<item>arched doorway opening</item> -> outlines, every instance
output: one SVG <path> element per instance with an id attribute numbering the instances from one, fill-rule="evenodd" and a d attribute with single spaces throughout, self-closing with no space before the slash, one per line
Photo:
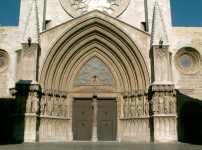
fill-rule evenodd
<path id="1" fill-rule="evenodd" d="M 179 135 L 179 141 L 184 142 L 200 142 L 201 140 L 202 129 L 200 127 L 202 123 L 201 119 L 202 115 L 201 109 L 199 105 L 195 102 L 188 102 L 183 105 L 180 111 L 179 122 L 179 131 L 178 129 Z"/>
<path id="2" fill-rule="evenodd" d="M 8 111 L 7 107 L 4 103 L 0 102 L 0 116 L 1 120 L 0 127 L 0 140 L 1 142 L 4 141 L 8 140 L 8 134 L 7 136 L 8 132 Z"/>

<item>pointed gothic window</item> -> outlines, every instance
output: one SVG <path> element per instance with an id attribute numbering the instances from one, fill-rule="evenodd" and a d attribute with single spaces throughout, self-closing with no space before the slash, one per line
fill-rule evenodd
<path id="1" fill-rule="evenodd" d="M 95 57 L 94 57 L 88 61 L 81 69 L 77 76 L 76 80 L 75 85 L 95 85 L 93 84 L 100 85 L 115 85 L 114 80 L 110 70 L 108 68 L 99 58 Z"/>

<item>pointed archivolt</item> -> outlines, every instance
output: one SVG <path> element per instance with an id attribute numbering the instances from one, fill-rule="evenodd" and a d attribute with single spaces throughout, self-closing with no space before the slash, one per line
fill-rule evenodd
<path id="1" fill-rule="evenodd" d="M 75 85 L 115 85 L 113 77 L 111 72 L 107 66 L 98 58 L 97 57 L 93 57 L 85 64 L 84 65 L 81 69 L 77 76 L 75 83 Z"/>

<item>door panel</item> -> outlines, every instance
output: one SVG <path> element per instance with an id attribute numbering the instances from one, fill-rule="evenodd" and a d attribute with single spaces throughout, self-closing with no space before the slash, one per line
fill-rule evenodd
<path id="1" fill-rule="evenodd" d="M 108 141 L 111 140 L 116 140 L 117 130 L 117 105 L 115 100 L 98 100 L 98 140 Z"/>
<path id="2" fill-rule="evenodd" d="M 108 121 L 101 120 L 101 128 L 100 132 L 101 136 L 100 134 L 100 140 L 109 140 L 109 141 L 113 140 L 113 125 L 112 120 Z"/>
<path id="3" fill-rule="evenodd" d="M 92 100 L 74 100 L 73 107 L 73 119 L 72 123 L 73 137 L 74 140 L 91 140 L 92 134 L 92 119 L 93 115 Z"/>

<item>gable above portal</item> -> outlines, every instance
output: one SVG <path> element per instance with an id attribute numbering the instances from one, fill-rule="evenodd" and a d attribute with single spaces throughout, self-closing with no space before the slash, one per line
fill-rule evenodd
<path id="1" fill-rule="evenodd" d="M 41 45 L 42 53 L 41 57 L 43 61 L 47 55 L 49 51 L 53 46 L 62 36 L 68 32 L 71 32 L 71 29 L 76 28 L 81 24 L 85 24 L 87 27 L 89 23 L 89 26 L 93 24 L 95 27 L 99 24 L 102 26 L 108 26 L 109 23 L 113 28 L 112 29 L 112 30 L 116 30 L 118 35 L 119 33 L 117 32 L 121 32 L 124 33 L 132 39 L 132 40 L 140 50 L 145 58 L 149 57 L 148 55 L 148 51 L 150 48 L 150 41 L 151 35 L 146 32 L 143 31 L 127 24 L 119 20 L 99 11 L 95 10 L 86 14 L 73 19 L 69 21 L 59 25 L 40 33 L 41 41 L 42 39 Z M 79 27 L 78 30 L 80 30 Z"/>

